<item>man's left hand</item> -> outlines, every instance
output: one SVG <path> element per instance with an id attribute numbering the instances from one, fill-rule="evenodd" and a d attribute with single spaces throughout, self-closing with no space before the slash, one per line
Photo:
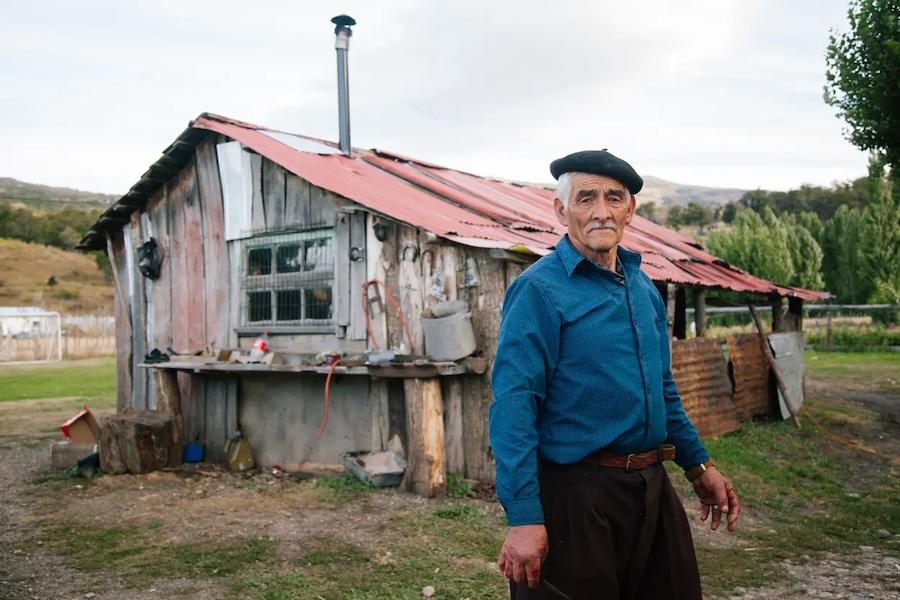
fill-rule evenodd
<path id="1" fill-rule="evenodd" d="M 719 526 L 722 514 L 726 514 L 727 529 L 732 532 L 736 531 L 741 508 L 737 494 L 733 486 L 719 471 L 717 467 L 710 467 L 694 480 L 692 485 L 701 502 L 700 517 L 703 522 L 712 514 L 710 526 L 712 530 L 716 530 Z"/>

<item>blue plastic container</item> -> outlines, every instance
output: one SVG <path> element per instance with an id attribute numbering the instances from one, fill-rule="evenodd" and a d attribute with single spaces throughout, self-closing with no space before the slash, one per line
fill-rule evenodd
<path id="1" fill-rule="evenodd" d="M 186 443 L 183 452 L 183 462 L 188 463 L 193 463 L 202 462 L 204 458 L 204 444 L 199 442 L 195 442 L 191 443 Z"/>

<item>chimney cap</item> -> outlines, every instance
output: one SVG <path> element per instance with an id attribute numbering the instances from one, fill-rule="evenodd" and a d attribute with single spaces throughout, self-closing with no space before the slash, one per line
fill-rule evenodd
<path id="1" fill-rule="evenodd" d="M 343 28 L 352 26 L 357 24 L 354 18 L 348 15 L 343 14 L 335 16 L 330 21 L 336 25 L 335 30 L 336 35 L 342 27 Z"/>

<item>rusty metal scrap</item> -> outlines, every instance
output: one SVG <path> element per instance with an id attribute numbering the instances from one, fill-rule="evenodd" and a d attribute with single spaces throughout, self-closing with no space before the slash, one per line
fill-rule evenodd
<path id="1" fill-rule="evenodd" d="M 731 386 L 728 376 L 726 362 L 721 350 L 720 341 L 706 338 L 696 338 L 688 340 L 674 340 L 672 351 L 672 371 L 686 412 L 701 436 L 715 436 L 740 429 L 741 425 L 731 398 Z"/>
<path id="2" fill-rule="evenodd" d="M 743 420 L 758 416 L 769 416 L 772 405 L 770 387 L 770 367 L 764 353 L 760 336 L 756 333 L 730 336 L 726 339 L 734 384 L 733 401 L 739 416 Z"/>

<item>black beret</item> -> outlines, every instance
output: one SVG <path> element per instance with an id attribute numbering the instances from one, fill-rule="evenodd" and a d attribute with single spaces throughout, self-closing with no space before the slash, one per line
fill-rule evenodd
<path id="1" fill-rule="evenodd" d="M 553 161 L 550 165 L 550 172 L 556 180 L 563 174 L 569 172 L 581 172 L 607 176 L 612 178 L 624 184 L 632 194 L 637 194 L 642 188 L 644 182 L 630 164 L 603 149 L 599 151 L 582 151 L 573 153 Z"/>

